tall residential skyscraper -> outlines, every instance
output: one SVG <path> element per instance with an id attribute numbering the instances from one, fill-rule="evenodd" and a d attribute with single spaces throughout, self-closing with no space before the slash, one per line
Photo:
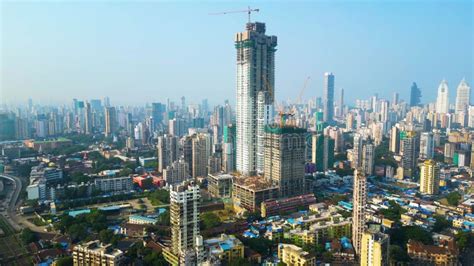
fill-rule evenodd
<path id="1" fill-rule="evenodd" d="M 330 123 L 333 121 L 334 111 L 334 89 L 335 77 L 332 72 L 328 72 L 324 73 L 324 79 L 323 100 L 323 110 L 324 114 L 323 119 L 324 122 Z"/>
<path id="2" fill-rule="evenodd" d="M 317 171 L 325 171 L 333 167 L 334 159 L 334 152 L 335 140 L 327 136 L 322 133 L 317 133 L 312 136 L 312 163 L 314 163 Z"/>
<path id="3" fill-rule="evenodd" d="M 85 125 L 84 132 L 86 134 L 91 134 L 93 130 L 93 124 L 92 115 L 91 104 L 88 102 L 86 102 L 85 107 L 85 120 L 84 127 Z"/>
<path id="4" fill-rule="evenodd" d="M 170 192 L 170 211 L 171 233 L 171 254 L 164 252 L 165 258 L 170 262 L 176 263 L 176 257 L 177 257 L 180 265 L 200 265 L 199 257 L 196 251 L 198 247 L 200 237 L 199 220 L 200 220 L 199 213 L 200 191 L 199 186 L 195 185 L 191 182 L 185 182 L 179 185 L 172 186 Z"/>
<path id="5" fill-rule="evenodd" d="M 235 46 L 237 50 L 237 87 L 236 120 L 237 137 L 236 144 L 236 166 L 238 171 L 246 175 L 255 173 L 259 168 L 263 169 L 262 160 L 257 166 L 257 153 L 263 154 L 263 140 L 265 123 L 273 117 L 272 108 L 274 100 L 275 70 L 275 54 L 277 43 L 277 36 L 268 36 L 265 34 L 266 28 L 264 23 L 255 22 L 246 24 L 246 31 L 237 33 L 235 39 Z"/>
<path id="6" fill-rule="evenodd" d="M 463 78 L 457 88 L 455 111 L 456 114 L 461 113 L 467 114 L 467 111 L 470 104 L 470 88 L 468 84 L 465 80 Z"/>
<path id="7" fill-rule="evenodd" d="M 366 175 L 369 176 L 373 175 L 374 169 L 374 155 L 375 147 L 373 143 L 369 140 L 368 142 L 363 144 L 362 151 L 362 164 L 361 166 Z"/>
<path id="8" fill-rule="evenodd" d="M 116 116 L 116 111 L 115 107 L 105 107 L 105 135 L 106 137 L 111 136 L 111 134 L 115 132 L 116 128 L 117 121 Z"/>
<path id="9" fill-rule="evenodd" d="M 402 160 L 401 164 L 403 169 L 403 176 L 412 178 L 414 173 L 416 169 L 416 161 L 418 157 L 417 151 L 418 151 L 417 143 L 418 145 L 417 133 L 414 131 L 408 131 L 402 141 L 402 149 L 403 153 Z"/>
<path id="10" fill-rule="evenodd" d="M 164 104 L 160 103 L 152 103 L 152 109 L 151 116 L 153 119 L 153 128 L 156 129 L 157 129 L 162 125 L 163 121 L 163 117 L 166 110 L 166 106 Z"/>
<path id="11" fill-rule="evenodd" d="M 363 266 L 386 266 L 390 265 L 389 256 L 389 235 L 380 232 L 375 230 L 369 230 L 363 233 L 361 246 L 360 265 Z"/>
<path id="12" fill-rule="evenodd" d="M 397 126 L 393 126 L 390 132 L 390 141 L 389 150 L 394 153 L 397 154 L 399 153 L 400 149 L 400 131 Z"/>
<path id="13" fill-rule="evenodd" d="M 351 164 L 352 162 L 352 168 L 356 169 L 360 167 L 362 164 L 361 159 L 363 140 L 362 135 L 359 133 L 355 133 L 354 135 L 353 142 L 352 159 Z"/>
<path id="14" fill-rule="evenodd" d="M 439 190 L 439 181 L 440 171 L 439 167 L 435 161 L 433 160 L 427 160 L 421 165 L 420 170 L 420 192 L 424 194 L 431 194 L 429 195 L 437 194 Z"/>
<path id="15" fill-rule="evenodd" d="M 393 105 L 398 105 L 399 101 L 399 94 L 398 92 L 394 92 L 392 102 Z"/>
<path id="16" fill-rule="evenodd" d="M 413 82 L 413 83 L 410 90 L 410 107 L 417 106 L 422 102 L 420 100 L 421 96 L 421 92 L 416 83 L 417 82 Z"/>
<path id="17" fill-rule="evenodd" d="M 208 163 L 211 147 L 211 142 L 209 134 L 203 133 L 199 133 L 194 135 L 192 139 L 192 171 L 191 173 L 193 178 L 202 177 L 206 177 L 208 173 L 207 170 Z"/>
<path id="18" fill-rule="evenodd" d="M 367 199 L 367 177 L 361 168 L 355 170 L 354 174 L 353 189 L 353 215 L 352 236 L 352 240 L 355 252 L 357 256 L 360 256 L 362 247 L 362 236 L 365 229 L 365 211 Z"/>
<path id="19" fill-rule="evenodd" d="M 449 113 L 449 102 L 448 85 L 446 80 L 442 80 L 438 88 L 438 91 L 436 105 L 436 112 L 444 114 Z"/>
<path id="20" fill-rule="evenodd" d="M 286 197 L 298 195 L 304 193 L 305 159 L 306 137 L 306 129 L 289 126 L 278 126 L 267 126 L 265 129 L 265 136 L 264 171 L 266 179 L 271 180 L 273 184 L 279 186 L 280 192 L 280 197 Z"/>
<path id="21" fill-rule="evenodd" d="M 340 90 L 338 106 L 338 115 L 339 117 L 343 117 L 344 111 L 344 90 L 342 87 Z"/>
<path id="22" fill-rule="evenodd" d="M 420 137 L 420 153 L 419 155 L 421 159 L 429 159 L 433 158 L 434 154 L 434 142 L 433 133 L 429 132 L 423 132 Z"/>
<path id="23" fill-rule="evenodd" d="M 178 141 L 179 141 L 178 137 L 171 135 L 164 135 L 158 137 L 157 151 L 158 163 L 158 172 L 162 173 L 164 169 L 165 169 L 175 161 L 178 159 L 179 148 Z"/>

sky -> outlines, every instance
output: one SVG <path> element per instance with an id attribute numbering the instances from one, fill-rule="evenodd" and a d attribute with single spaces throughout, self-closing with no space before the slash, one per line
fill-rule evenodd
<path id="1" fill-rule="evenodd" d="M 415 82 L 421 87 L 423 103 L 435 101 L 438 84 L 445 78 L 449 85 L 451 103 L 455 98 L 455 90 L 461 79 L 465 78 L 471 86 L 474 82 L 474 6 L 473 1 L 277 1 L 200 2 L 124 1 L 26 1 L 0 0 L 0 102 L 20 103 L 32 98 L 35 103 L 50 104 L 70 103 L 73 98 L 88 100 L 109 96 L 112 104 L 131 105 L 165 101 L 169 98 L 177 102 L 183 94 L 189 103 L 198 103 L 206 97 L 211 104 L 223 103 L 226 98 L 235 103 L 236 66 L 235 61 L 234 33 L 244 30 L 247 19 L 246 13 L 214 15 L 208 13 L 246 9 L 248 5 L 261 11 L 252 15 L 252 20 L 267 23 L 267 34 L 279 37 L 276 58 L 276 100 L 295 100 L 302 90 L 306 77 L 311 77 L 303 94 L 303 99 L 322 96 L 323 72 L 333 72 L 335 76 L 336 98 L 343 87 L 347 104 L 358 98 L 367 98 L 376 93 L 381 97 L 391 100 L 394 92 L 398 92 L 401 98 L 408 101 L 410 85 Z"/>

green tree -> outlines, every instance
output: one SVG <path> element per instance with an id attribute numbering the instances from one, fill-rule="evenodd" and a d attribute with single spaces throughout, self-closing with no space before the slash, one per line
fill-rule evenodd
<path id="1" fill-rule="evenodd" d="M 468 247 L 472 246 L 472 245 L 474 241 L 474 237 L 472 233 L 468 232 L 461 231 L 455 236 L 456 242 L 456 243 L 461 250 L 463 250 Z"/>
<path id="2" fill-rule="evenodd" d="M 57 260 L 56 261 L 56 265 L 59 266 L 72 266 L 73 264 L 73 258 L 71 257 L 62 257 Z"/>
<path id="3" fill-rule="evenodd" d="M 440 232 L 447 228 L 449 228 L 452 224 L 451 222 L 447 220 L 444 216 L 439 215 L 435 215 L 432 217 L 436 220 L 433 227 L 432 231 L 435 232 Z"/>
<path id="4" fill-rule="evenodd" d="M 35 233 L 28 228 L 26 228 L 21 231 L 20 238 L 24 244 L 28 244 L 36 241 L 37 239 L 37 237 Z"/>
<path id="5" fill-rule="evenodd" d="M 452 206 L 456 206 L 458 205 L 461 198 L 461 194 L 459 192 L 455 191 L 450 193 L 446 196 L 446 197 L 448 204 Z"/>
<path id="6" fill-rule="evenodd" d="M 206 212 L 201 214 L 201 221 L 203 226 L 203 230 L 205 230 L 213 228 L 218 226 L 221 224 L 220 220 L 218 216 L 212 212 Z"/>
<path id="7" fill-rule="evenodd" d="M 398 245 L 390 245 L 389 249 L 390 259 L 393 265 L 397 265 L 397 263 L 406 263 L 410 261 L 410 259 L 408 255 L 406 250 L 402 248 Z"/>
<path id="8" fill-rule="evenodd" d="M 401 217 L 401 214 L 406 213 L 406 210 L 404 209 L 398 204 L 395 201 L 391 200 L 389 202 L 390 207 L 387 209 L 382 209 L 380 212 L 384 217 L 393 221 L 399 221 Z"/>

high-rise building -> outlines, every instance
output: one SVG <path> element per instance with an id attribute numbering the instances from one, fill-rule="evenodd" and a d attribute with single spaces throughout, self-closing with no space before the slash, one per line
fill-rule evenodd
<path id="1" fill-rule="evenodd" d="M 407 131 L 404 138 L 402 141 L 402 153 L 403 151 L 402 162 L 403 176 L 412 178 L 416 169 L 416 161 L 418 157 L 417 153 L 418 149 L 417 145 L 418 145 L 417 133 L 414 131 Z"/>
<path id="2" fill-rule="evenodd" d="M 163 178 L 166 182 L 166 183 L 171 185 L 174 184 L 178 184 L 191 178 L 190 177 L 188 170 L 188 163 L 183 160 L 185 159 L 180 159 L 173 162 L 163 169 Z"/>
<path id="3" fill-rule="evenodd" d="M 433 158 L 434 154 L 434 142 L 433 133 L 429 132 L 423 132 L 420 136 L 420 153 L 419 155 L 421 159 L 429 159 Z"/>
<path id="4" fill-rule="evenodd" d="M 93 130 L 93 123 L 92 114 L 91 105 L 88 101 L 85 105 L 85 128 L 84 133 L 87 134 L 91 134 Z"/>
<path id="5" fill-rule="evenodd" d="M 267 126 L 265 129 L 265 136 L 264 171 L 266 179 L 271 180 L 273 184 L 279 186 L 280 193 L 280 197 L 286 197 L 304 194 L 305 157 L 306 139 L 305 141 L 306 129 L 283 125 L 276 126 Z"/>
<path id="6" fill-rule="evenodd" d="M 158 159 L 158 170 L 161 174 L 165 168 L 178 159 L 179 148 L 178 143 L 178 139 L 176 136 L 168 135 L 158 136 L 158 142 L 157 147 L 158 151 L 157 155 Z"/>
<path id="7" fill-rule="evenodd" d="M 362 149 L 362 157 L 361 155 L 362 160 L 362 164 L 361 166 L 363 170 L 367 176 L 372 176 L 374 172 L 374 154 L 375 148 L 374 144 L 371 141 L 367 141 L 369 142 L 363 144 Z"/>
<path id="8" fill-rule="evenodd" d="M 362 236 L 365 229 L 365 211 L 367 199 L 367 177 L 361 168 L 355 170 L 354 174 L 353 193 L 353 217 L 352 236 L 352 240 L 355 252 L 357 256 L 360 256 L 362 247 Z"/>
<path id="9" fill-rule="evenodd" d="M 468 110 L 468 108 L 470 104 L 470 88 L 468 84 L 463 78 L 457 88 L 456 100 L 455 107 L 455 114 L 462 113 L 466 114 Z"/>
<path id="10" fill-rule="evenodd" d="M 323 121 L 329 123 L 333 122 L 334 110 L 334 92 L 335 76 L 330 72 L 326 72 L 324 75 L 324 79 L 323 100 L 323 108 L 324 116 Z"/>
<path id="11" fill-rule="evenodd" d="M 170 211 L 171 233 L 171 254 L 165 250 L 164 255 L 165 257 L 173 266 L 177 261 L 179 265 L 200 265 L 200 257 L 197 251 L 202 241 L 202 237 L 200 236 L 199 225 L 200 218 L 199 215 L 200 190 L 199 186 L 195 185 L 191 182 L 185 182 L 179 185 L 172 186 L 170 192 Z"/>
<path id="12" fill-rule="evenodd" d="M 340 91 L 338 107 L 338 115 L 339 117 L 343 117 L 344 111 L 344 89 L 342 88 L 341 87 Z"/>
<path id="13" fill-rule="evenodd" d="M 266 28 L 264 23 L 254 22 L 256 23 L 247 23 L 245 32 L 236 33 L 235 46 L 237 50 L 237 87 L 236 120 L 237 137 L 236 144 L 236 166 L 238 171 L 246 175 L 255 173 L 261 165 L 257 166 L 257 157 L 258 147 L 263 150 L 263 135 L 265 124 L 273 116 L 271 107 L 274 101 L 275 69 L 275 54 L 277 43 L 277 36 L 268 36 L 265 34 Z"/>
<path id="14" fill-rule="evenodd" d="M 361 246 L 360 263 L 361 266 L 386 266 L 390 265 L 389 256 L 389 235 L 379 232 L 375 230 L 369 230 L 364 232 L 362 236 Z"/>
<path id="15" fill-rule="evenodd" d="M 449 113 L 449 98 L 448 85 L 446 80 L 442 80 L 438 88 L 438 92 L 436 104 L 436 112 L 438 113 L 445 114 Z"/>
<path id="16" fill-rule="evenodd" d="M 152 109 L 151 116 L 153 119 L 153 128 L 158 129 L 162 124 L 164 119 L 163 118 L 164 114 L 166 110 L 166 106 L 164 104 L 160 103 L 152 103 Z"/>
<path id="17" fill-rule="evenodd" d="M 207 172 L 208 161 L 210 153 L 211 143 L 209 134 L 203 133 L 198 133 L 193 136 L 192 141 L 192 178 L 202 177 L 206 177 L 208 173 Z"/>
<path id="18" fill-rule="evenodd" d="M 106 137 L 110 136 L 115 132 L 116 128 L 117 121 L 116 116 L 116 111 L 115 107 L 105 107 L 105 135 Z"/>
<path id="19" fill-rule="evenodd" d="M 399 94 L 398 92 L 394 92 L 392 102 L 393 105 L 398 105 L 399 101 Z"/>
<path id="20" fill-rule="evenodd" d="M 313 134 L 312 139 L 312 163 L 314 163 L 317 171 L 325 171 L 333 167 L 334 159 L 334 152 L 335 140 L 321 133 L 316 133 L 318 134 Z"/>
<path id="21" fill-rule="evenodd" d="M 400 150 L 400 132 L 398 128 L 399 127 L 393 126 L 390 132 L 390 141 L 389 150 L 394 153 L 398 154 Z"/>
<path id="22" fill-rule="evenodd" d="M 361 160 L 362 149 L 363 141 L 362 135 L 359 133 L 355 133 L 353 139 L 353 149 L 352 158 L 351 165 L 352 163 L 352 168 L 356 169 L 360 167 L 362 163 Z"/>
<path id="23" fill-rule="evenodd" d="M 420 105 L 421 101 L 420 100 L 421 96 L 421 92 L 416 83 L 417 82 L 413 82 L 413 83 L 410 90 L 410 105 L 411 107 Z"/>
<path id="24" fill-rule="evenodd" d="M 12 113 L 8 113 L 4 112 L 5 113 L 0 113 L 0 141 L 9 140 L 13 140 L 15 137 L 14 115 Z"/>
<path id="25" fill-rule="evenodd" d="M 427 160 L 421 164 L 420 171 L 420 192 L 424 194 L 431 194 L 429 195 L 437 194 L 439 190 L 439 181 L 440 171 L 439 167 L 435 161 L 431 160 Z"/>

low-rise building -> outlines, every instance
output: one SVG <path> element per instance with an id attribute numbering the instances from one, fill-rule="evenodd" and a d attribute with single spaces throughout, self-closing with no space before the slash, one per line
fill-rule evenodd
<path id="1" fill-rule="evenodd" d="M 262 202 L 261 207 L 261 216 L 264 217 L 272 216 L 277 214 L 281 214 L 296 211 L 300 209 L 306 209 L 312 204 L 316 203 L 316 199 L 314 194 L 304 194 L 306 195 L 297 196 L 279 200 L 275 199 L 270 199 Z"/>
<path id="2" fill-rule="evenodd" d="M 75 266 L 104 265 L 113 266 L 120 265 L 123 258 L 123 252 L 117 249 L 113 249 L 111 244 L 103 245 L 99 240 L 95 240 L 86 243 L 82 245 L 76 245 L 73 250 L 73 263 Z"/>
<path id="3" fill-rule="evenodd" d="M 148 217 L 139 215 L 132 215 L 130 216 L 129 217 L 129 221 L 127 221 L 131 224 L 139 224 L 143 225 L 144 224 L 148 224 L 152 225 L 157 223 L 158 220 L 155 218 Z"/>
<path id="4" fill-rule="evenodd" d="M 238 212 L 244 209 L 253 212 L 260 210 L 262 202 L 269 199 L 273 199 L 278 197 L 279 189 L 278 187 L 273 185 L 268 181 L 258 176 L 253 176 L 249 177 L 236 177 L 233 184 L 232 195 L 234 206 Z"/>
<path id="5" fill-rule="evenodd" d="M 304 251 L 302 248 L 295 245 L 289 244 L 278 244 L 278 257 L 281 261 L 287 265 L 298 266 L 311 266 L 316 265 L 316 257 L 308 252 Z"/>
<path id="6" fill-rule="evenodd" d="M 230 235 L 223 234 L 220 236 L 215 238 L 211 238 L 204 241 L 204 245 L 205 249 L 209 252 L 209 258 L 212 260 L 211 258 L 217 259 L 219 262 L 228 264 L 238 259 L 244 258 L 244 246 L 241 241 L 234 236 Z"/>
<path id="7" fill-rule="evenodd" d="M 207 179 L 208 181 L 208 190 L 210 194 L 214 197 L 219 198 L 230 198 L 232 194 L 232 184 L 233 176 L 229 174 L 209 174 Z"/>
<path id="8" fill-rule="evenodd" d="M 430 245 L 426 245 L 420 242 L 412 240 L 409 240 L 407 244 L 407 252 L 411 259 L 418 263 L 423 264 L 446 265 L 458 265 L 458 261 L 459 251 L 455 245 L 454 241 L 450 241 L 442 245 L 438 246 Z"/>
<path id="9" fill-rule="evenodd" d="M 133 188 L 133 182 L 132 177 L 128 176 L 124 176 L 126 177 L 112 177 L 96 178 L 94 181 L 96 188 L 102 191 L 103 192 L 111 192 L 115 193 L 120 192 L 127 192 L 132 190 Z"/>

